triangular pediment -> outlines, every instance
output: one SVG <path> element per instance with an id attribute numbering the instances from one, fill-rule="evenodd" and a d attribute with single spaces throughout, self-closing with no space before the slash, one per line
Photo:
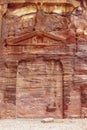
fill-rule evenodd
<path id="1" fill-rule="evenodd" d="M 19 43 L 24 41 L 28 39 L 32 39 L 30 38 L 37 36 L 43 37 L 47 37 L 49 39 L 53 39 L 51 40 L 58 41 L 65 42 L 66 38 L 65 40 L 65 37 L 59 35 L 55 35 L 51 33 L 42 31 L 32 31 L 34 32 L 24 34 L 20 36 L 13 37 L 13 35 L 11 38 L 11 36 L 6 39 L 6 44 L 9 45 L 17 46 L 18 45 L 22 45 L 20 44 Z M 27 42 L 27 44 L 28 44 L 28 43 Z"/>

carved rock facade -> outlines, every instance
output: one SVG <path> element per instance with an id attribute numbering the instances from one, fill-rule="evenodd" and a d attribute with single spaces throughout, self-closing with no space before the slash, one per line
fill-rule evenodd
<path id="1" fill-rule="evenodd" d="M 9 1 L 7 4 L 6 0 L 1 6 L 0 23 L 1 30 L 0 35 L 1 42 L 0 45 L 1 50 L 0 57 L 0 70 L 1 68 L 0 75 L 0 118 L 40 118 L 44 117 L 65 118 L 82 118 L 87 117 L 87 56 L 87 24 L 86 13 L 85 9 L 80 7 L 78 8 L 71 4 L 66 2 L 64 3 L 57 3 L 59 2 L 53 3 L 47 2 L 43 3 L 33 2 L 22 2 L 22 0 L 18 2 L 14 1 L 13 3 Z"/>

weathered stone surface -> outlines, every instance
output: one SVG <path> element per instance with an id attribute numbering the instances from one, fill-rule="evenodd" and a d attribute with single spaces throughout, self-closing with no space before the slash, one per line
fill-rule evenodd
<path id="1" fill-rule="evenodd" d="M 63 109 L 62 100 L 62 80 L 61 67 L 59 63 L 54 61 L 44 61 L 38 58 L 36 61 L 32 61 L 26 62 L 26 61 L 19 64 L 18 68 L 17 79 L 17 86 L 16 90 L 17 90 L 17 111 L 19 118 L 20 116 L 20 111 L 21 109 L 25 110 L 22 112 L 24 113 L 23 116 L 27 114 L 30 117 L 32 117 L 36 115 L 36 117 L 52 116 L 56 117 L 56 116 L 60 118 L 62 117 L 62 107 Z M 36 114 L 36 110 L 38 110 L 37 112 Z M 27 76 L 26 74 L 27 72 Z M 27 108 L 26 106 L 27 104 Z M 51 112 L 52 110 L 52 114 Z"/>
<path id="2" fill-rule="evenodd" d="M 73 5 L 71 0 L 69 4 L 68 1 L 64 0 L 60 2 L 59 0 L 54 2 L 49 0 L 44 2 L 39 3 L 35 1 L 30 1 L 21 0 L 19 1 L 13 0 L 12 3 L 8 0 L 9 1 L 0 1 L 2 5 L 0 5 L 0 29 L 1 27 L 0 35 L 1 37 L 0 69 L 0 115 L 1 118 L 36 118 L 44 118 L 48 117 L 59 118 L 71 118 L 87 117 L 87 56 L 87 13 L 86 9 L 80 6 L 75 8 L 74 3 Z M 86 3 L 84 0 L 84 4 L 86 7 Z"/>

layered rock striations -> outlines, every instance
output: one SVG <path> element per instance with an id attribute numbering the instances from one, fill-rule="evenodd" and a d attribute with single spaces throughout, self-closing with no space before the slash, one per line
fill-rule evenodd
<path id="1" fill-rule="evenodd" d="M 0 75 L 0 118 L 40 118 L 44 117 L 65 118 L 82 118 L 87 117 L 87 55 L 87 19 L 86 17 L 87 13 L 86 8 L 86 3 L 84 0 L 84 8 L 78 1 L 74 1 L 78 4 L 74 5 L 72 1 L 50 1 L 39 1 L 17 0 L 9 1 L 1 1 L 0 10 L 0 70 L 1 68 Z"/>

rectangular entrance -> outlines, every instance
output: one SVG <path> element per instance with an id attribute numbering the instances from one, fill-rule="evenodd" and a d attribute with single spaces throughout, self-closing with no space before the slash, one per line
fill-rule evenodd
<path id="1" fill-rule="evenodd" d="M 36 118 L 47 117 L 62 118 L 63 113 L 62 109 L 63 111 L 63 91 L 62 86 L 63 88 L 62 81 L 62 72 L 61 68 L 60 63 L 59 61 L 51 60 L 35 59 L 37 60 L 24 61 L 19 63 L 17 71 L 17 81 L 16 85 L 17 89 L 17 117 L 21 117 Z"/>

